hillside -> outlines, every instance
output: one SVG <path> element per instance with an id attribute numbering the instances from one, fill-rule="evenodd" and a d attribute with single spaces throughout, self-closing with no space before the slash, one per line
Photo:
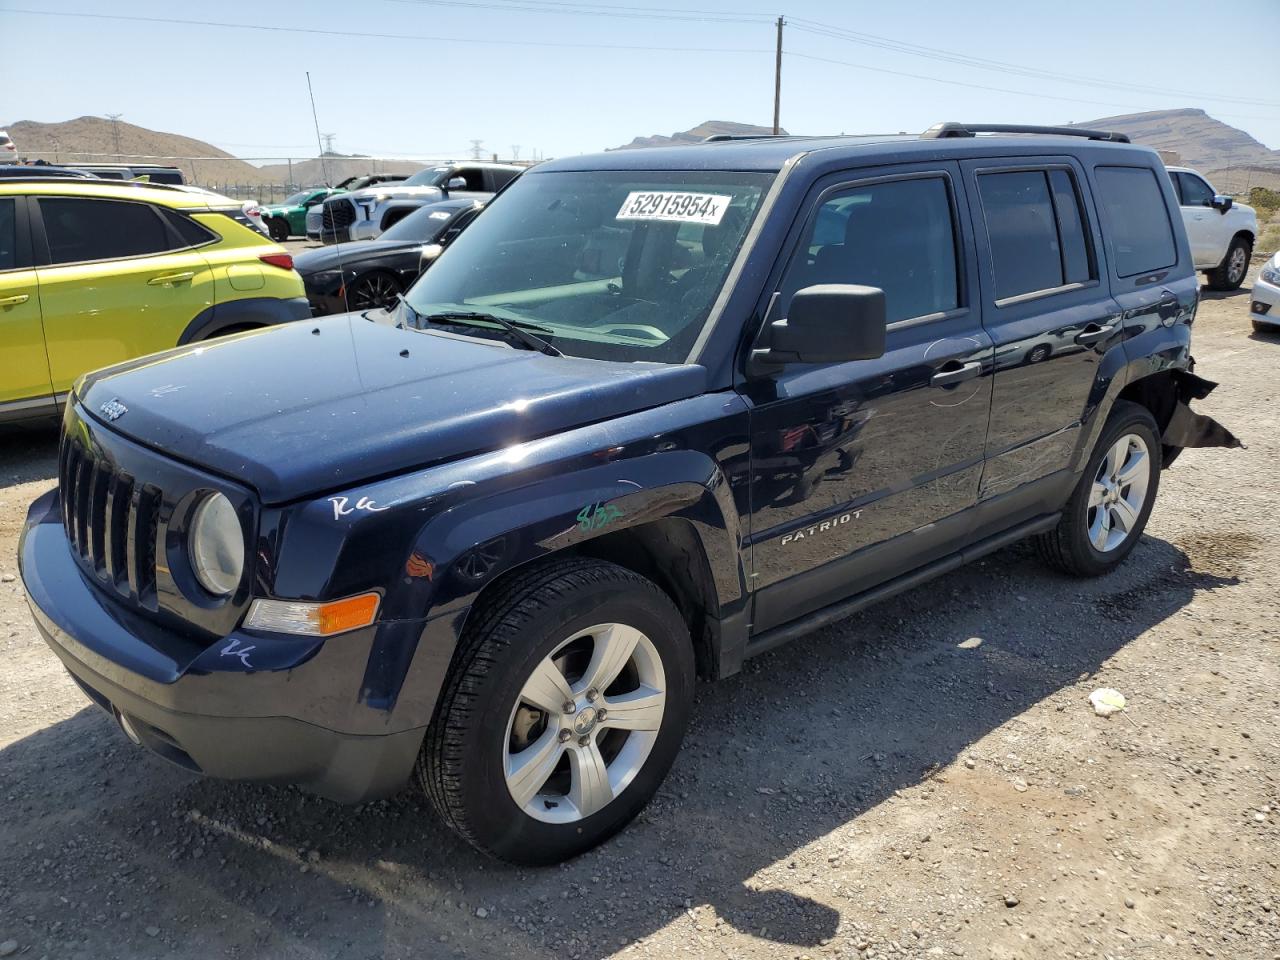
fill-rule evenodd
<path id="1" fill-rule="evenodd" d="M 201 184 L 258 184 L 271 182 L 257 168 L 210 144 L 190 137 L 156 131 L 119 121 L 118 125 L 120 162 L 143 157 L 180 166 L 190 182 Z M 67 163 L 79 161 L 117 162 L 116 148 L 111 121 L 100 117 L 86 116 L 57 124 L 20 120 L 7 127 L 22 156 Z M 189 160 L 171 159 L 182 157 L 216 157 L 211 160 Z"/>
<path id="2" fill-rule="evenodd" d="M 687 144 L 700 142 L 709 136 L 723 134 L 736 136 L 763 135 L 770 135 L 773 128 L 729 121 L 706 121 L 690 129 L 674 133 L 669 136 L 655 135 L 644 137 L 637 137 L 629 143 L 613 149 L 629 149 Z M 787 135 L 784 129 L 781 134 Z"/>
<path id="3" fill-rule="evenodd" d="M 1158 149 L 1178 152 L 1182 164 L 1201 170 L 1213 179 L 1218 189 L 1241 190 L 1248 183 L 1264 185 L 1280 177 L 1280 150 L 1269 149 L 1245 132 L 1211 117 L 1201 109 L 1187 109 L 1155 111 L 1095 119 L 1080 125 L 1127 133 L 1133 141 Z"/>

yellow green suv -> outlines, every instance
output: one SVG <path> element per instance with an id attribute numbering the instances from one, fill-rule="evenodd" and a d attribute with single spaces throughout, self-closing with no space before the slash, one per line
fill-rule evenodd
<path id="1" fill-rule="evenodd" d="M 55 414 L 74 381 L 88 371 L 179 345 L 311 316 L 301 279 L 294 270 L 291 256 L 248 223 L 239 203 L 212 194 L 179 188 L 121 182 L 31 177 L 0 179 L 0 422 L 33 419 Z"/>

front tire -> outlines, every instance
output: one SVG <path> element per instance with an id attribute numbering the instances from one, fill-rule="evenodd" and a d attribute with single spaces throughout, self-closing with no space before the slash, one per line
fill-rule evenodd
<path id="1" fill-rule="evenodd" d="M 1241 286 L 1247 274 L 1252 251 L 1251 243 L 1244 237 L 1238 236 L 1233 239 L 1221 264 L 1208 273 L 1208 286 L 1215 291 L 1233 291 Z"/>
<path id="2" fill-rule="evenodd" d="M 1141 537 L 1154 503 L 1159 485 L 1162 451 L 1157 423 L 1145 406 L 1118 400 L 1056 528 L 1036 538 L 1040 555 L 1048 565 L 1073 576 L 1092 577 L 1110 572 L 1126 558 Z"/>
<path id="3" fill-rule="evenodd" d="M 364 311 L 381 308 L 386 308 L 394 305 L 401 290 L 400 284 L 394 276 L 386 271 L 377 270 L 359 276 L 349 286 L 347 292 L 348 309 L 352 311 Z"/>
<path id="4" fill-rule="evenodd" d="M 417 777 L 442 819 L 468 842 L 489 854 L 520 864 L 543 865 L 563 861 L 595 846 L 624 827 L 653 797 L 677 754 L 690 715 L 695 667 L 687 627 L 670 598 L 656 584 L 622 567 L 597 561 L 567 558 L 515 576 L 474 611 L 455 657 L 417 765 Z"/>
<path id="5" fill-rule="evenodd" d="M 290 230 L 287 221 L 282 217 L 272 217 L 267 220 L 267 223 L 270 239 L 278 243 L 283 243 L 290 237 Z"/>

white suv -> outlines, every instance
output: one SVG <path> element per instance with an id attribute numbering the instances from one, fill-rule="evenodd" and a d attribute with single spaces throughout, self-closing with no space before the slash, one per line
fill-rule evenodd
<path id="1" fill-rule="evenodd" d="M 0 128 L 0 163 L 17 163 L 18 159 L 16 146 L 6 130 Z"/>
<path id="2" fill-rule="evenodd" d="M 1240 287 L 1247 273 L 1253 246 L 1258 230 L 1256 213 L 1249 205 L 1235 203 L 1230 197 L 1219 195 L 1201 174 L 1186 167 L 1167 167 L 1177 195 L 1195 267 L 1207 275 L 1209 288 L 1216 290 L 1234 290 Z"/>
<path id="3" fill-rule="evenodd" d="M 525 170 L 521 166 L 476 161 L 444 164 L 424 169 L 399 182 L 381 184 L 331 197 L 323 203 L 320 238 L 325 244 L 376 238 L 391 223 L 383 223 L 391 201 L 413 199 L 432 202 L 457 196 L 476 195 L 482 199 L 498 191 Z"/>

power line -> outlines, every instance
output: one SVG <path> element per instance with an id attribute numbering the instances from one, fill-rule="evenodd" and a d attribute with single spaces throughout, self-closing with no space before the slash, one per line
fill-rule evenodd
<path id="1" fill-rule="evenodd" d="M 1079 103 L 1094 106 L 1105 106 L 1115 108 L 1133 110 L 1145 110 L 1151 108 L 1132 104 L 1123 104 L 1017 90 L 943 78 L 927 75 L 895 70 L 791 51 L 784 51 L 784 56 L 907 78 L 1019 96 L 1032 97 L 1037 99 Z M 1219 115 L 1251 119 L 1273 119 L 1269 117 L 1250 116 L 1223 113 Z"/>
<path id="2" fill-rule="evenodd" d="M 419 6 L 438 6 L 485 9 L 548 14 L 670 21 L 766 24 L 772 19 L 769 15 L 732 13 L 716 11 L 658 7 L 602 7 L 587 3 L 575 3 L 560 0 L 544 3 L 531 0 L 389 0 L 393 2 Z"/>
<path id="3" fill-rule="evenodd" d="M 1059 82 L 1136 92 L 1181 96 L 1252 106 L 1280 106 L 1280 102 L 1267 101 L 1255 98 L 1224 96 L 1121 81 L 1100 79 L 1056 72 L 1004 62 L 896 40 L 871 34 L 867 34 L 802 18 L 788 20 L 796 30 L 816 35 L 938 61 L 1036 79 L 1047 79 Z"/>
<path id="4" fill-rule="evenodd" d="M 0 8 L 0 13 L 67 18 L 188 26 L 197 26 L 279 33 L 331 36 L 346 39 L 354 38 L 398 41 L 539 47 L 603 50 L 632 50 L 646 52 L 719 53 L 750 54 L 773 52 L 766 48 L 681 47 L 600 43 L 517 40 L 505 40 L 482 37 L 463 37 L 399 33 L 377 33 L 295 26 L 291 27 L 163 17 L 148 17 L 132 15 L 40 10 L 20 8 Z"/>

